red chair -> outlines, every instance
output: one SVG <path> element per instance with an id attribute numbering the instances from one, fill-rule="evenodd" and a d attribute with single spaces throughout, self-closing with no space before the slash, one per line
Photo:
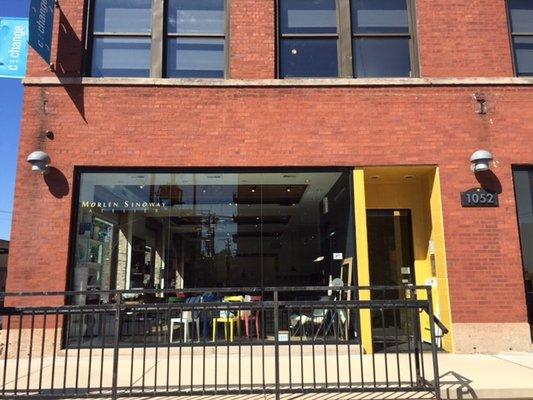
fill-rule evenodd
<path id="1" fill-rule="evenodd" d="M 250 322 L 255 320 L 255 326 L 257 338 L 260 339 L 260 309 L 254 309 L 252 310 L 243 310 L 241 313 L 241 317 L 244 321 L 245 325 L 246 337 L 250 339 Z M 250 302 L 258 302 L 262 301 L 262 296 L 250 296 Z"/>

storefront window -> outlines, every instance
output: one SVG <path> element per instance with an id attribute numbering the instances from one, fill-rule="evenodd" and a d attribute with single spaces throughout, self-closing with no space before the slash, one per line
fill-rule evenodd
<path id="1" fill-rule="evenodd" d="M 353 207 L 350 172 L 339 171 L 213 172 L 156 173 L 135 172 L 99 173 L 90 172 L 81 174 L 77 215 L 76 238 L 72 290 L 215 288 L 226 287 L 326 286 L 334 279 L 341 277 L 343 261 L 354 257 Z M 77 303 L 107 302 L 108 296 L 77 298 Z M 353 284 L 355 279 L 344 276 L 345 284 Z"/>

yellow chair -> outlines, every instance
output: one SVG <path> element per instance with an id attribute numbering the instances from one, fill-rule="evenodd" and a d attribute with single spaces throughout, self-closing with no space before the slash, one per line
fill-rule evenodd
<path id="1" fill-rule="evenodd" d="M 212 322 L 213 328 L 213 343 L 216 339 L 217 323 L 224 323 L 224 328 L 225 340 L 229 339 L 228 338 L 228 324 L 230 329 L 230 342 L 234 341 L 233 340 L 234 334 L 234 324 L 236 324 L 240 333 L 240 313 L 235 311 L 234 315 L 231 310 L 221 310 L 218 317 L 213 318 Z M 223 298 L 223 302 L 243 302 L 244 298 L 243 296 L 227 296 Z"/>

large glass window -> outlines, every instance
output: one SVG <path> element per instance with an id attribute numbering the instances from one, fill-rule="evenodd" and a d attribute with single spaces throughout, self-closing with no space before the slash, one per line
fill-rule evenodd
<path id="1" fill-rule="evenodd" d="M 510 23 L 511 33 L 513 48 L 516 74 L 519 76 L 533 76 L 533 2 L 529 0 L 508 0 Z"/>
<path id="2" fill-rule="evenodd" d="M 410 0 L 279 0 L 280 77 L 406 77 L 415 76 L 414 38 L 412 30 L 413 22 L 413 6 Z"/>
<path id="3" fill-rule="evenodd" d="M 73 290 L 214 288 L 225 287 L 326 286 L 335 278 L 340 278 L 343 261 L 354 257 L 353 214 L 349 171 L 313 171 L 251 172 L 163 173 L 129 172 L 81 174 L 72 285 Z M 78 302 L 84 303 L 88 299 L 80 298 Z"/>
<path id="4" fill-rule="evenodd" d="M 90 47 L 92 53 L 90 67 L 90 76 L 101 77 L 111 76 L 124 77 L 162 77 L 223 78 L 225 73 L 225 37 L 226 23 L 225 16 L 226 0 L 94 0 L 90 26 L 92 30 Z"/>
<path id="5" fill-rule="evenodd" d="M 533 337 L 533 167 L 516 169 L 513 171 L 515 191 L 518 214 L 523 265 L 528 308 L 529 321 L 532 326 L 532 339 Z"/>

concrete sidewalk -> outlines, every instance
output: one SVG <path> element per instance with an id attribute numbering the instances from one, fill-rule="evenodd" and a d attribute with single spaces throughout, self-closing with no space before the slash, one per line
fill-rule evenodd
<path id="1" fill-rule="evenodd" d="M 494 355 L 472 355 L 440 354 L 439 359 L 439 373 L 441 381 L 441 394 L 443 399 L 533 399 L 533 352 L 526 353 L 505 353 Z"/>
<path id="2" fill-rule="evenodd" d="M 132 360 L 131 353 L 120 353 L 118 379 L 119 393 L 127 393 L 132 386 L 134 391 L 140 391 L 143 385 L 147 388 L 145 393 L 149 393 L 156 386 L 164 390 L 170 375 L 170 386 L 176 388 L 177 380 L 187 390 L 192 381 L 194 385 L 202 384 L 213 385 L 216 374 L 219 387 L 223 389 L 228 381 L 231 386 L 242 380 L 244 389 L 252 378 L 256 388 L 263 379 L 271 387 L 274 381 L 274 357 L 265 355 L 265 367 L 263 371 L 261 357 L 243 354 L 238 368 L 238 357 L 234 354 L 218 354 L 216 368 L 214 355 L 208 355 L 204 361 L 199 353 L 192 360 L 189 353 L 181 359 L 174 353 L 168 355 L 162 352 L 157 359 L 149 352 L 144 360 L 137 352 Z M 533 352 L 523 353 L 508 353 L 493 355 L 471 355 L 439 354 L 439 373 L 441 381 L 441 394 L 443 399 L 533 399 Z M 113 357 L 109 351 L 102 355 L 94 354 L 92 359 L 82 354 L 78 364 L 76 356 L 69 354 L 67 358 L 59 355 L 52 369 L 52 358 L 34 359 L 29 367 L 26 360 L 19 360 L 17 380 L 14 375 L 17 368 L 15 360 L 9 360 L 6 371 L 6 389 L 13 389 L 16 383 L 18 389 L 35 388 L 42 383 L 47 389 L 53 380 L 55 388 L 60 388 L 67 381 L 68 393 L 74 386 L 81 388 L 99 384 L 100 378 L 104 387 L 109 388 L 112 381 Z M 334 386 L 336 381 L 346 382 L 352 378 L 355 384 L 363 374 L 365 382 L 371 383 L 374 378 L 372 370 L 376 367 L 376 381 L 383 386 L 385 379 L 385 367 L 389 378 L 394 380 L 400 377 L 402 382 L 409 381 L 409 362 L 405 355 L 386 358 L 383 354 L 361 356 L 355 353 L 351 357 L 351 378 L 346 369 L 336 370 L 336 356 L 328 351 L 326 358 L 323 353 L 315 358 L 316 370 L 312 369 L 311 355 L 304 354 L 304 380 L 310 382 L 315 371 L 317 382 L 325 382 L 323 372 L 327 370 L 329 386 Z M 357 394 L 351 393 L 321 394 L 292 394 L 282 395 L 283 399 L 333 400 L 366 399 L 432 398 L 428 393 L 366 393 Z M 299 358 L 292 358 L 292 368 L 289 370 L 288 357 L 282 356 L 280 360 L 280 382 L 286 385 L 289 381 L 288 370 L 292 371 L 290 380 L 297 389 L 302 377 Z M 227 400 L 231 399 L 246 400 L 273 399 L 274 395 L 233 395 L 229 396 L 209 396 Z M 424 357 L 426 379 L 432 381 L 431 355 L 427 353 Z M 339 355 L 340 364 L 345 366 L 348 359 L 347 353 Z M 201 399 L 203 397 L 185 393 L 188 398 Z M 2 361 L 0 368 L 0 377 L 4 374 Z M 250 373 L 249 363 L 253 363 L 253 373 Z"/>

